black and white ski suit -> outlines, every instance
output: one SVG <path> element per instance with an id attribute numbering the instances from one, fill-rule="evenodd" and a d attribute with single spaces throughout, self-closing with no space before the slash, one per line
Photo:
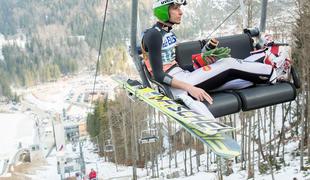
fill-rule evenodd
<path id="1" fill-rule="evenodd" d="M 179 80 L 204 89 L 208 91 L 218 89 L 218 90 L 227 89 L 238 89 L 247 87 L 253 84 L 268 83 L 275 76 L 273 70 L 272 66 L 265 64 L 252 61 L 234 59 L 236 58 L 224 58 L 219 60 L 212 64 L 195 70 L 193 68 L 191 71 L 180 68 L 175 60 L 175 47 L 177 44 L 177 39 L 175 35 L 171 30 L 172 28 L 164 25 L 158 22 L 151 28 L 147 30 L 144 34 L 142 41 L 143 48 L 146 52 L 148 57 L 146 64 L 154 79 L 159 82 L 164 84 L 171 85 L 172 79 L 175 78 Z M 207 115 L 205 114 L 212 115 L 207 108 L 202 102 L 195 100 L 187 94 L 184 90 L 171 87 L 172 93 L 175 99 L 182 99 L 187 106 L 201 114 Z"/>

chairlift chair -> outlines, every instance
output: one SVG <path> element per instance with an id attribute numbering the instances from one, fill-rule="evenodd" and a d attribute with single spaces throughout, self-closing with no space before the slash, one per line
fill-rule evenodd
<path id="1" fill-rule="evenodd" d="M 158 136 L 158 132 L 157 129 L 147 129 L 149 130 L 144 130 L 141 132 L 141 136 L 139 140 L 140 144 L 152 143 L 156 142 L 159 138 Z"/>
<path id="2" fill-rule="evenodd" d="M 256 85 L 244 89 L 234 90 L 227 90 L 209 93 L 213 98 L 213 103 L 211 106 L 207 101 L 203 102 L 209 109 L 215 118 L 243 111 L 247 111 L 273 105 L 294 100 L 297 94 L 296 89 L 300 87 L 300 80 L 296 70 L 292 65 L 292 82 L 280 82 L 273 85 Z M 227 47 L 231 48 L 231 56 L 239 59 L 243 59 L 249 56 L 250 52 L 254 50 L 253 37 L 258 36 L 259 32 L 254 32 L 250 29 L 245 29 L 242 34 L 231 35 L 218 38 L 219 42 L 219 47 Z M 202 40 L 183 42 L 176 47 L 176 59 L 180 67 L 185 70 L 192 66 L 191 56 L 200 52 L 205 43 L 209 39 L 204 39 Z M 141 47 L 138 47 L 138 52 L 140 55 L 140 62 L 137 64 L 141 67 L 142 71 L 140 75 L 142 80 L 147 82 L 143 82 L 145 86 L 155 85 L 158 91 L 173 99 L 173 96 L 169 87 L 154 80 L 147 70 L 142 57 L 141 56 Z"/>
<path id="3" fill-rule="evenodd" d="M 107 140 L 104 147 L 104 152 L 108 153 L 109 152 L 114 152 L 114 146 L 111 142 L 111 140 Z"/>
<path id="4" fill-rule="evenodd" d="M 114 152 L 114 146 L 112 145 L 106 145 L 104 149 L 105 152 Z"/>
<path id="5" fill-rule="evenodd" d="M 100 151 L 100 149 L 98 145 L 96 145 L 96 146 L 93 150 L 94 153 L 99 153 Z"/>

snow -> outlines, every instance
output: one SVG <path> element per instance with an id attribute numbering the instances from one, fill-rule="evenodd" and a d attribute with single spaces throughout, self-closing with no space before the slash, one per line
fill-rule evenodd
<path id="1" fill-rule="evenodd" d="M 62 109 L 62 107 L 66 107 L 64 103 L 60 104 L 59 103 L 59 107 L 58 105 L 57 107 L 55 102 L 45 102 L 41 101 L 36 98 L 31 94 L 30 94 L 26 96 L 25 95 L 25 100 L 26 100 L 33 103 L 34 104 L 39 107 L 43 110 L 46 110 L 58 112 L 60 113 Z"/>
<path id="2" fill-rule="evenodd" d="M 57 164 L 56 153 L 57 152 L 53 151 L 50 156 L 46 159 L 47 163 L 45 166 L 41 166 L 38 170 L 37 169 L 35 175 L 29 175 L 29 178 L 30 176 L 32 180 L 40 180 L 44 179 L 49 180 L 53 180 L 60 179 L 60 177 L 57 172 Z"/>
<path id="3" fill-rule="evenodd" d="M 176 172 L 181 176 L 173 179 L 198 180 L 202 179 L 207 180 L 215 180 L 219 178 L 217 173 L 213 172 L 217 168 L 216 164 L 211 164 L 209 171 L 206 171 L 206 166 L 204 163 L 206 159 L 206 155 L 201 155 L 201 162 L 202 164 L 199 168 L 200 172 L 197 172 L 195 157 L 192 160 L 194 175 L 186 177 L 184 173 L 184 164 L 183 160 L 184 156 L 184 152 L 177 152 L 178 160 L 178 168 L 175 168 L 174 161 L 172 159 L 172 168 L 169 169 L 168 164 L 169 164 L 167 154 L 163 159 L 163 170 L 160 170 L 159 175 L 165 177 L 169 174 Z M 104 158 L 100 158 L 95 154 L 90 152 L 84 147 L 84 156 L 87 157 L 86 163 L 87 161 L 86 168 L 89 173 L 91 168 L 98 171 L 98 175 L 104 179 L 111 179 L 117 177 L 123 177 L 123 179 L 130 179 L 132 176 L 132 167 L 116 166 L 115 164 L 108 162 L 103 162 Z M 287 154 L 286 156 L 286 160 L 289 164 L 282 169 L 274 173 L 275 179 L 291 179 L 295 178 L 300 179 L 305 179 L 310 177 L 308 171 L 308 176 L 305 176 L 306 173 L 299 171 L 299 158 L 296 158 Z M 240 164 L 234 165 L 234 173 L 229 176 L 222 176 L 226 180 L 238 180 L 247 178 L 247 172 L 244 170 L 240 172 Z M 256 169 L 255 179 L 270 180 L 272 179 L 271 174 L 258 174 L 258 170 Z M 138 179 L 150 179 L 150 176 L 146 176 L 146 169 L 141 169 L 137 168 Z M 292 142 L 286 149 L 292 149 L 296 148 L 296 143 Z M 189 175 L 189 160 L 187 160 L 187 170 Z M 195 156 L 195 151 L 193 151 L 191 156 Z M 161 168 L 161 163 L 159 158 L 159 168 Z M 189 157 L 189 153 L 187 150 L 187 157 Z M 225 168 L 222 168 L 222 171 L 225 171 Z M 149 173 L 151 171 L 149 168 Z"/>
<path id="4" fill-rule="evenodd" d="M 86 165 L 86 173 L 88 174 L 92 168 L 96 171 L 97 171 L 98 176 L 103 178 L 104 179 L 108 179 L 118 177 L 124 177 L 124 179 L 128 178 L 129 180 L 132 175 L 132 167 L 129 167 L 118 165 L 117 166 L 113 163 L 108 162 L 104 162 L 104 158 L 99 158 L 98 155 L 93 153 L 89 150 L 91 146 L 92 146 L 90 142 L 86 143 L 83 148 Z M 142 169 L 138 169 L 138 173 L 140 177 L 144 174 L 146 174 L 146 170 L 145 173 Z"/>
<path id="5" fill-rule="evenodd" d="M 80 116 L 85 117 L 86 113 L 89 109 L 84 107 L 88 107 L 88 104 L 81 102 L 83 99 L 78 100 L 78 96 L 82 95 L 86 92 L 91 92 L 93 89 L 93 77 L 87 74 L 81 74 L 73 78 L 64 78 L 56 82 L 48 83 L 36 86 L 28 90 L 28 91 L 24 97 L 25 100 L 31 103 L 42 110 L 49 111 L 56 113 L 62 114 L 64 109 L 69 111 L 67 113 L 70 115 Z M 109 99 L 114 99 L 114 88 L 118 85 L 110 77 L 106 76 L 98 76 L 97 78 L 95 90 L 109 93 Z"/>
<path id="6" fill-rule="evenodd" d="M 21 104 L 0 104 L 0 117 L 0 167 L 1 167 L 0 171 L 2 172 L 4 161 L 13 157 L 20 141 L 23 147 L 28 147 L 33 144 L 35 139 L 34 136 L 36 135 L 34 125 L 35 119 L 39 124 L 39 131 L 44 132 L 49 129 L 51 129 L 51 119 L 55 117 L 57 114 L 62 115 L 64 110 L 68 118 L 68 122 L 74 122 L 85 121 L 86 116 L 89 111 L 89 104 L 83 101 L 83 94 L 87 91 L 92 91 L 93 77 L 87 74 L 81 74 L 72 78 L 65 77 L 59 81 L 42 84 L 26 89 L 14 89 L 17 93 L 22 95 L 22 100 Z M 37 176 L 32 177 L 36 179 L 59 179 L 56 170 L 56 156 L 51 154 L 47 161 L 49 165 L 39 168 Z M 98 76 L 96 86 L 96 90 L 100 92 L 108 92 L 111 99 L 114 98 L 114 88 L 117 84 L 110 77 L 104 76 Z M 42 143 L 48 145 L 52 142 L 44 134 Z M 6 176 L 10 176 L 7 172 Z"/>
<path id="7" fill-rule="evenodd" d="M 20 142 L 21 142 L 23 147 L 27 147 L 32 144 L 33 140 L 33 134 L 34 136 L 33 128 L 34 122 L 31 116 L 26 114 L 18 113 L 14 114 L 6 113 L 0 113 L 0 125 L 1 123 L 0 130 L 0 160 L 2 156 L 3 157 L 6 157 L 12 153 L 17 149 L 19 141 Z"/>

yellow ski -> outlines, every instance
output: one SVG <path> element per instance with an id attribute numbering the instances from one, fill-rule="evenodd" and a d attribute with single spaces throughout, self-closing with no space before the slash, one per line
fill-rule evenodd
<path id="1" fill-rule="evenodd" d="M 124 81 L 119 78 L 114 78 L 114 80 L 120 84 L 131 95 L 145 102 L 163 113 L 170 118 L 177 122 L 190 133 L 204 143 L 216 154 L 224 158 L 231 158 L 240 155 L 240 147 L 236 141 L 222 133 L 226 132 L 233 131 L 233 128 L 222 123 L 217 122 L 213 117 L 211 118 L 201 115 L 176 102 L 151 88 L 147 87 L 143 87 L 140 82 L 131 80 Z"/>

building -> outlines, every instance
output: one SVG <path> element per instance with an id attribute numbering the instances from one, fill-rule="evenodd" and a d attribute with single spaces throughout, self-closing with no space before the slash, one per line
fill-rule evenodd
<path id="1" fill-rule="evenodd" d="M 81 137 L 84 136 L 88 135 L 87 134 L 87 126 L 86 121 L 81 121 L 79 124 L 79 133 Z"/>

